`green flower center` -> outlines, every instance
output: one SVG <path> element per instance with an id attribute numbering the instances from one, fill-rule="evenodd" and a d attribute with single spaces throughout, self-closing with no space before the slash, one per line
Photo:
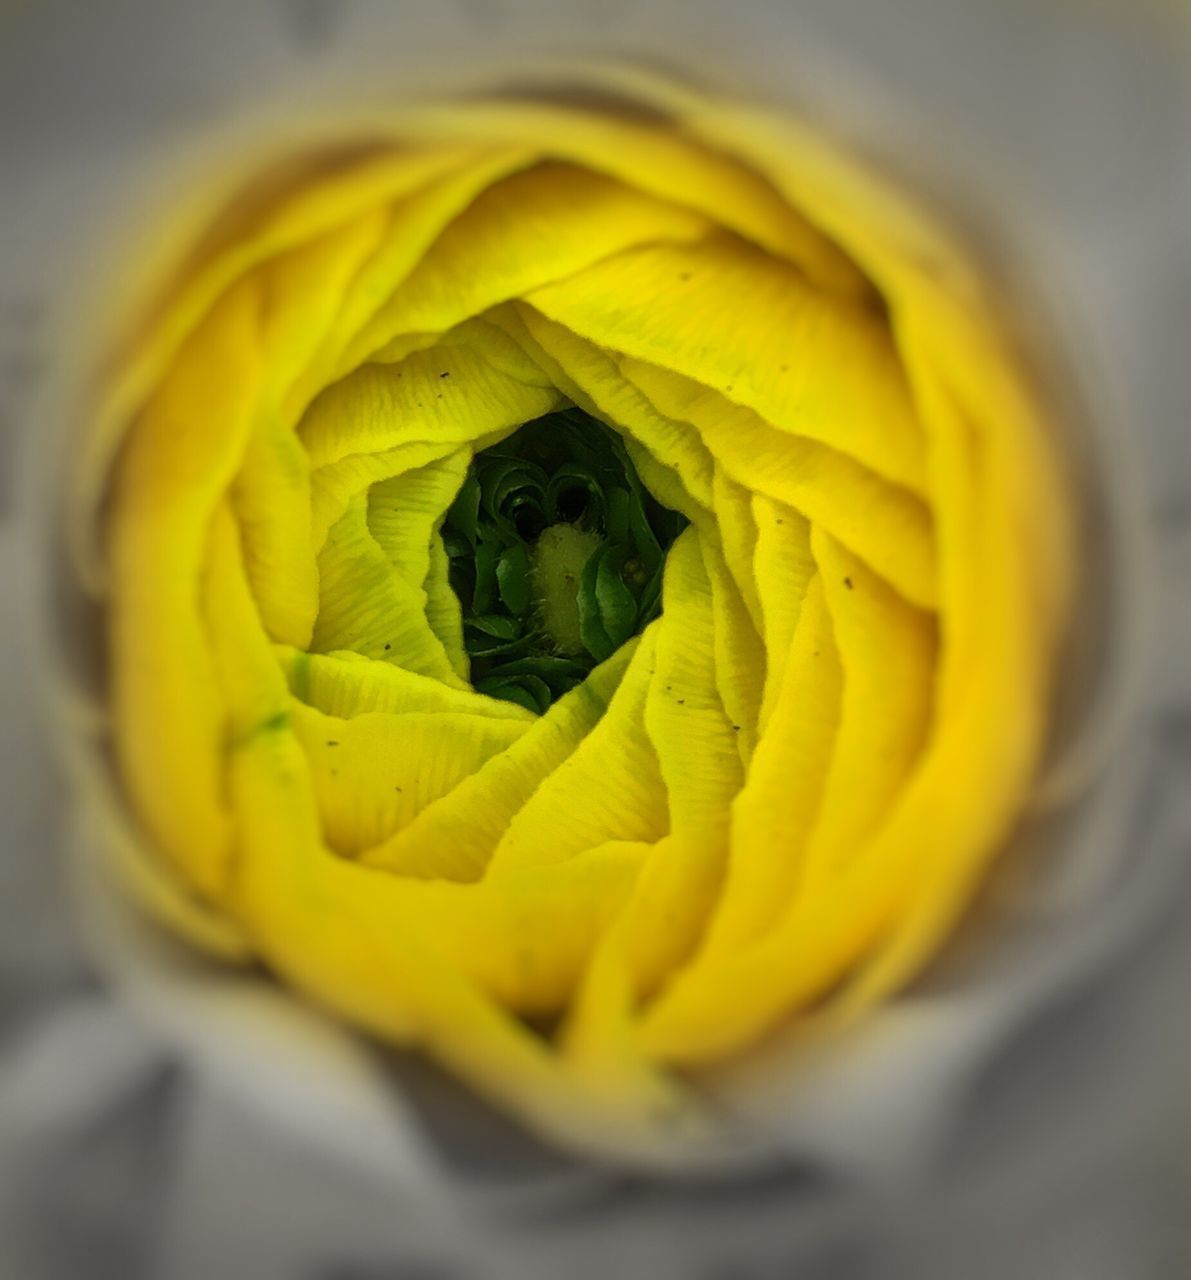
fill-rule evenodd
<path id="1" fill-rule="evenodd" d="M 561 653 L 568 656 L 580 655 L 585 649 L 578 597 L 583 571 L 588 561 L 603 543 L 597 534 L 568 523 L 550 525 L 542 534 L 530 553 L 530 572 L 534 598 L 543 630 Z"/>
<path id="2" fill-rule="evenodd" d="M 642 484 L 621 438 L 612 429 L 573 407 L 527 423 L 503 441 L 477 455 L 445 519 L 441 536 L 450 561 L 450 583 L 461 604 L 464 640 L 476 690 L 542 712 L 660 613 L 661 581 L 666 552 L 688 521 L 657 502 Z"/>

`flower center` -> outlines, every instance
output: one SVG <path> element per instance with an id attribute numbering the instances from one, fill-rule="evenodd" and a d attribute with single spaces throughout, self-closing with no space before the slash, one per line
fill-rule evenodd
<path id="1" fill-rule="evenodd" d="M 543 629 L 560 653 L 570 656 L 582 653 L 584 648 L 578 598 L 583 571 L 588 561 L 603 543 L 597 534 L 568 523 L 550 525 L 541 535 L 530 554 L 530 571 L 534 598 Z"/>
<path id="2" fill-rule="evenodd" d="M 542 711 L 661 613 L 661 581 L 666 552 L 688 521 L 657 502 L 642 484 L 621 438 L 612 429 L 573 407 L 527 423 L 503 441 L 477 455 L 442 525 L 442 539 L 449 558 L 451 585 L 461 604 L 464 640 L 476 690 Z"/>

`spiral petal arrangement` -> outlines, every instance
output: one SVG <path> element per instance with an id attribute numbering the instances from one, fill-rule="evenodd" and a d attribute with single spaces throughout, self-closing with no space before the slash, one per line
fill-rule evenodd
<path id="1" fill-rule="evenodd" d="M 108 366 L 81 457 L 80 529 L 102 528 L 100 563 L 90 566 L 108 620 L 111 769 L 132 822 L 120 855 L 147 899 L 194 941 L 228 957 L 252 957 L 345 1019 L 389 1040 L 417 1045 L 540 1129 L 580 1142 L 674 1126 L 697 1114 L 697 1071 L 760 1045 L 778 1026 L 844 1021 L 907 982 L 952 929 L 1023 806 L 1037 770 L 1069 580 L 1066 498 L 1047 429 L 983 279 L 961 249 L 903 197 L 801 125 L 754 110 L 659 88 L 645 104 L 500 98 L 404 111 L 385 135 L 298 156 L 228 202 Z M 596 483 L 508 462 L 485 482 L 484 461 L 523 426 L 606 433 L 625 465 L 619 488 L 675 516 L 652 600 L 631 545 L 628 498 L 615 498 L 621 551 L 599 529 L 569 551 L 587 582 L 585 666 L 557 636 L 526 665 L 538 582 L 498 492 L 558 506 L 558 485 Z M 484 558 L 462 591 L 455 568 L 471 554 Z M 511 666 L 479 675 L 473 664 L 500 652 Z"/>

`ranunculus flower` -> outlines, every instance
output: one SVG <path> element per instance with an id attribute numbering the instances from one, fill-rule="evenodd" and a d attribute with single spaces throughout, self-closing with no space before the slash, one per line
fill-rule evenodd
<path id="1" fill-rule="evenodd" d="M 108 360 L 90 413 L 75 505 L 77 544 L 108 621 L 111 846 L 141 896 L 197 943 L 230 958 L 253 958 L 354 1025 L 425 1050 L 539 1128 L 578 1143 L 630 1142 L 704 1126 L 697 1074 L 798 1021 L 810 1032 L 843 1025 L 918 973 L 956 923 L 1027 799 L 1045 739 L 1049 688 L 1070 582 L 1067 505 L 1048 431 L 988 283 L 961 248 L 891 187 L 802 126 L 754 110 L 638 83 L 639 98 L 495 98 L 406 110 L 383 127 L 289 157 L 224 202 Z"/>

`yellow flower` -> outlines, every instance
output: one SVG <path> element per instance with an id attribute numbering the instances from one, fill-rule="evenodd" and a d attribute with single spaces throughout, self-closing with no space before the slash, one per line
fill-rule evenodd
<path id="1" fill-rule="evenodd" d="M 1042 418 L 985 282 L 959 247 L 892 188 L 796 123 L 667 87 L 636 85 L 637 101 L 490 100 L 405 110 L 384 130 L 292 158 L 227 202 L 110 361 L 90 419 L 75 505 L 81 550 L 98 521 L 103 555 L 89 568 L 108 620 L 112 777 L 131 824 L 110 804 L 108 844 L 140 894 L 193 941 L 232 960 L 254 958 L 339 1015 L 383 1038 L 416 1044 L 545 1132 L 583 1144 L 630 1142 L 704 1123 L 685 1083 L 784 1026 L 837 1027 L 908 981 L 942 943 L 1022 808 L 1037 769 L 1069 579 L 1067 502 Z M 547 453 L 563 413 L 575 440 L 603 440 L 600 503 L 600 515 L 569 521 L 547 471 L 509 458 L 513 433 L 544 418 Z M 493 457 L 555 521 L 514 527 L 492 480 Z M 659 618 L 648 597 L 650 529 L 667 524 Z"/>

